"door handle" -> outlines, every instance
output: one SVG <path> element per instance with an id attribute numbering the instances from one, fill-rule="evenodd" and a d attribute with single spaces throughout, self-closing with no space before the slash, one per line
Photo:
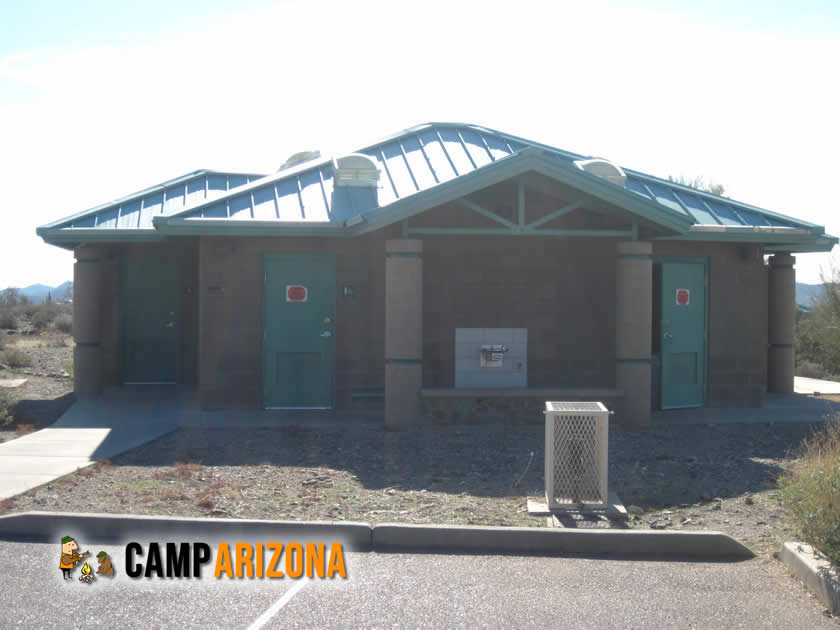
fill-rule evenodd
<path id="1" fill-rule="evenodd" d="M 165 327 L 170 328 L 174 327 L 175 323 L 173 322 L 169 322 L 165 324 Z"/>
<path id="2" fill-rule="evenodd" d="M 331 337 L 331 331 L 327 330 L 320 332 L 320 337 L 326 338 L 327 337 Z"/>
<path id="3" fill-rule="evenodd" d="M 671 340 L 673 339 L 673 335 L 669 332 L 665 332 L 663 336 L 665 340 Z"/>

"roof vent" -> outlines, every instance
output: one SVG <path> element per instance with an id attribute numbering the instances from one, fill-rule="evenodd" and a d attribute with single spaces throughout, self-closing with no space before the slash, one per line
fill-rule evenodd
<path id="1" fill-rule="evenodd" d="M 334 176 L 334 186 L 360 187 L 377 188 L 380 172 L 374 160 L 366 155 L 354 153 L 333 160 Z"/>
<path id="2" fill-rule="evenodd" d="M 597 159 L 580 160 L 573 162 L 577 167 L 584 171 L 601 178 L 623 188 L 626 180 L 626 175 L 619 166 L 605 159 L 595 158 Z"/>
<path id="3" fill-rule="evenodd" d="M 314 150 L 310 151 L 304 151 L 298 152 L 289 157 L 283 165 L 278 170 L 278 172 L 297 165 L 306 162 L 319 158 L 321 154 L 319 150 Z"/>

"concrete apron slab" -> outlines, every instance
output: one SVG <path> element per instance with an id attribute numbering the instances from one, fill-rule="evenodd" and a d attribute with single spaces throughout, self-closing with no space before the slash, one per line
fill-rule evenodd
<path id="1" fill-rule="evenodd" d="M 801 394 L 840 394 L 840 382 L 831 381 L 802 377 L 794 377 L 794 392 Z"/>
<path id="2" fill-rule="evenodd" d="M 696 561 L 734 560 L 752 558 L 752 551 L 732 538 L 720 532 L 689 531 L 683 532 L 648 530 L 574 530 L 537 528 L 383 524 L 373 526 L 367 523 L 343 522 L 309 522 L 163 517 L 149 516 L 28 512 L 0 517 L 0 540 L 54 542 L 69 532 L 86 542 L 127 542 L 131 540 L 154 540 L 176 542 L 180 540 L 243 540 L 315 542 L 342 542 L 348 550 L 392 552 L 457 553 L 484 553 L 534 555 L 553 555 L 572 554 L 593 556 L 680 558 Z"/>
<path id="3" fill-rule="evenodd" d="M 157 400 L 137 394 L 134 400 L 123 398 L 115 400 L 104 398 L 78 400 L 52 426 L 7 442 L 0 444 L 0 499 L 8 498 L 44 484 L 102 459 L 110 457 L 160 437 L 178 427 L 180 409 L 178 400 Z"/>

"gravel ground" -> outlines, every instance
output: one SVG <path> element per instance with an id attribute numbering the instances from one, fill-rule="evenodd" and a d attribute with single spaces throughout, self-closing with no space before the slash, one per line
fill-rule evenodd
<path id="1" fill-rule="evenodd" d="M 52 424 L 73 402 L 73 380 L 68 371 L 73 361 L 72 337 L 52 328 L 37 333 L 25 322 L 21 330 L 14 333 L 0 331 L 0 344 L 7 349 L 18 349 L 27 355 L 34 363 L 31 367 L 13 368 L 0 363 L 0 380 L 27 378 L 27 382 L 17 388 L 5 390 L 12 401 L 14 421 L 12 425 L 0 427 L 0 442 L 8 441 L 26 433 Z"/>
<path id="2" fill-rule="evenodd" d="M 220 429 L 185 429 L 10 500 L 4 507 L 8 511 L 40 510 L 247 518 L 529 526 L 544 527 L 546 519 L 527 515 L 526 498 L 539 498 L 543 483 L 543 428 L 535 425 L 514 426 L 494 425 L 432 427 L 397 433 L 384 432 L 378 425 L 338 425 L 325 428 L 294 425 L 282 428 Z M 776 479 L 792 462 L 790 453 L 811 430 L 811 425 L 655 426 L 646 430 L 610 427 L 610 485 L 635 513 L 628 526 L 663 529 L 712 529 L 727 532 L 766 558 L 794 534 L 792 524 L 777 502 Z"/>

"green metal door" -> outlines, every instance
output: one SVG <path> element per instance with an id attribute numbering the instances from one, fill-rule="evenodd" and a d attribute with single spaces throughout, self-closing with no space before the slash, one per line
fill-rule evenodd
<path id="1" fill-rule="evenodd" d="M 661 405 L 663 409 L 703 406 L 705 398 L 706 353 L 706 268 L 703 262 L 662 262 L 662 284 L 661 341 L 662 355 L 661 378 Z"/>
<path id="2" fill-rule="evenodd" d="M 124 259 L 121 266 L 121 287 L 120 300 L 121 322 L 121 374 L 123 383 L 175 383 L 177 378 L 179 337 L 179 279 L 171 264 L 164 260 L 156 259 Z"/>
<path id="3" fill-rule="evenodd" d="M 332 254 L 310 253 L 265 254 L 264 331 L 263 356 L 264 408 L 331 408 L 333 404 L 333 378 L 335 315 L 335 260 Z"/>

